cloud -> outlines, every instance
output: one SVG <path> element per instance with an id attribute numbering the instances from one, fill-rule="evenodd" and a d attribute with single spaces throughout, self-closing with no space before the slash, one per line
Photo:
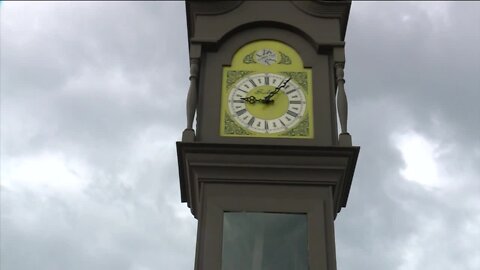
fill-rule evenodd
<path id="1" fill-rule="evenodd" d="M 1 44 L 1 148 L 2 156 L 1 207 L 1 269 L 82 269 L 155 269 L 162 265 L 166 269 L 189 268 L 193 265 L 196 224 L 180 201 L 174 140 L 178 140 L 185 124 L 184 99 L 188 85 L 188 57 L 183 3 L 84 3 L 8 3 L 2 5 Z"/>
<path id="2" fill-rule="evenodd" d="M 28 3 L 6 2 L 2 4 L 0 80 L 1 222 L 0 269 L 192 269 L 195 250 L 196 221 L 185 204 L 180 203 L 175 147 L 185 126 L 185 102 L 188 85 L 188 53 L 184 2 L 82 2 Z M 478 30 L 480 6 L 475 3 L 353 2 L 347 34 L 346 88 L 349 101 L 349 125 L 354 144 L 362 146 L 348 203 L 335 220 L 338 269 L 446 269 L 476 270 L 480 268 L 476 243 L 480 242 L 480 185 L 478 181 L 480 158 L 480 129 L 478 99 L 480 64 L 480 34 Z"/>
<path id="3" fill-rule="evenodd" d="M 463 31 L 479 24 L 477 16 L 464 16 L 478 10 L 479 6 L 462 3 L 390 3 L 366 3 L 354 2 L 352 8 L 347 37 L 346 87 L 350 105 L 350 129 L 355 143 L 362 146 L 348 205 L 336 220 L 338 268 L 383 269 L 476 269 L 480 266 L 474 244 L 480 241 L 479 235 L 471 226 L 479 227 L 478 217 L 480 188 L 474 179 L 478 178 L 480 161 L 475 151 L 479 146 L 478 106 L 474 104 L 480 88 L 477 74 L 479 70 L 478 31 Z"/>
<path id="4" fill-rule="evenodd" d="M 437 187 L 442 183 L 440 183 L 438 167 L 435 157 L 438 146 L 428 141 L 420 135 L 413 133 L 406 133 L 408 134 L 403 134 L 395 139 L 398 149 L 401 153 L 406 166 L 400 173 L 406 179 L 418 183 L 427 188 L 433 187 Z"/>

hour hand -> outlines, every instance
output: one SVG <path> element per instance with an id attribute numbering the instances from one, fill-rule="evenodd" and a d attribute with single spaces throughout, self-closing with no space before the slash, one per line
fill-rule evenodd
<path id="1" fill-rule="evenodd" d="M 247 96 L 249 97 L 239 98 L 242 100 L 251 104 L 253 104 L 257 102 L 262 102 L 262 100 L 260 99 L 255 98 L 257 97 L 251 96 Z"/>
<path id="2" fill-rule="evenodd" d="M 240 99 L 251 104 L 258 102 L 265 104 L 273 103 L 275 101 L 273 100 L 268 99 L 270 98 L 258 99 L 253 96 L 247 96 L 249 97 L 241 98 Z"/>

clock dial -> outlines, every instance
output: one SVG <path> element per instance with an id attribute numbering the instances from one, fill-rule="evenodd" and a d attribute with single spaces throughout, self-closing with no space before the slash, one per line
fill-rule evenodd
<path id="1" fill-rule="evenodd" d="M 277 62 L 277 57 L 276 53 L 272 50 L 267 48 L 265 48 L 255 52 L 255 60 L 259 63 L 263 65 L 267 65 L 268 66 Z"/>
<path id="2" fill-rule="evenodd" d="M 248 130 L 258 133 L 266 134 L 271 133 L 271 134 L 284 132 L 297 125 L 304 117 L 306 110 L 306 103 L 305 90 L 300 87 L 297 83 L 291 80 L 284 84 L 289 78 L 283 74 L 265 73 L 256 73 L 245 77 L 234 84 L 230 90 L 228 97 L 228 112 L 237 124 Z M 269 101 L 265 101 L 265 97 L 274 92 L 277 87 L 279 90 Z M 249 97 L 255 97 L 256 102 L 249 103 L 245 100 Z"/>
<path id="3" fill-rule="evenodd" d="M 260 40 L 249 43 L 238 50 L 233 57 L 231 65 L 223 68 L 223 75 L 221 99 L 220 136 L 243 137 L 291 138 L 313 139 L 312 77 L 311 70 L 304 67 L 300 56 L 294 49 L 283 43 L 272 40 Z"/>

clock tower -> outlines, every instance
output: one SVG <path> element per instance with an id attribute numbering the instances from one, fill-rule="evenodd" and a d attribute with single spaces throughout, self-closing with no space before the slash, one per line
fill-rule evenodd
<path id="1" fill-rule="evenodd" d="M 347 100 L 344 87 L 344 41 L 351 1 L 186 1 L 190 64 L 190 86 L 187 98 L 187 126 L 177 147 L 181 196 L 198 222 L 195 270 L 261 270 L 265 269 L 292 270 L 336 270 L 334 227 L 334 221 L 340 211 L 346 204 L 359 151 L 359 146 L 352 146 L 351 137 L 347 130 Z"/>

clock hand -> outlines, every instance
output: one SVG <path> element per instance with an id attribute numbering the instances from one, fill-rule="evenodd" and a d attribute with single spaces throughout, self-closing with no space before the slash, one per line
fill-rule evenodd
<path id="1" fill-rule="evenodd" d="M 289 78 L 285 80 L 271 92 L 266 96 L 265 95 L 264 99 L 257 99 L 256 97 L 252 96 L 245 97 L 240 99 L 251 104 L 253 104 L 257 102 L 260 102 L 266 104 L 272 103 L 275 101 L 270 99 L 282 89 L 280 88 L 284 88 L 291 79 L 291 77 L 289 77 Z"/>
<path id="2" fill-rule="evenodd" d="M 257 102 L 262 102 L 263 100 L 255 98 L 257 97 L 251 96 L 247 96 L 249 97 L 239 98 L 242 100 L 251 104 L 253 104 Z"/>
<path id="3" fill-rule="evenodd" d="M 288 78 L 288 79 L 284 81 L 271 92 L 266 96 L 265 96 L 263 104 L 264 103 L 270 103 L 274 101 L 272 100 L 270 100 L 273 96 L 279 92 L 282 87 L 283 89 L 286 85 L 291 79 L 291 77 Z"/>
<path id="4" fill-rule="evenodd" d="M 273 100 L 265 99 L 257 99 L 256 97 L 252 96 L 247 96 L 249 97 L 240 98 L 240 99 L 245 101 L 251 104 L 253 104 L 257 102 L 262 102 L 260 103 L 267 104 L 273 102 Z"/>

